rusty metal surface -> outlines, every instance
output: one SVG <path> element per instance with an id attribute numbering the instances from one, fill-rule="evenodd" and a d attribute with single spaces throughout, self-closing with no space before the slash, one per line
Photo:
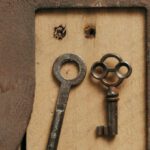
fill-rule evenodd
<path id="1" fill-rule="evenodd" d="M 47 8 L 102 8 L 115 7 L 119 8 L 124 7 L 143 7 L 147 12 L 147 27 L 146 29 L 147 35 L 146 47 L 147 45 L 146 56 L 146 65 L 147 75 L 146 82 L 147 90 L 146 94 L 147 112 L 146 116 L 147 128 L 147 150 L 150 150 L 150 61 L 150 7 L 150 2 L 147 0 L 82 0 L 20 0 L 1 0 L 0 3 L 0 87 L 1 91 L 0 96 L 0 119 L 1 117 L 0 125 L 0 149 L 11 150 L 16 150 L 21 142 L 29 122 L 33 104 L 35 85 L 35 21 L 35 12 L 40 9 Z"/>
<path id="2" fill-rule="evenodd" d="M 51 129 L 47 150 L 57 150 L 57 147 L 61 130 L 62 125 L 64 116 L 65 115 L 65 111 L 67 104 L 68 99 L 71 88 L 78 85 L 84 80 L 86 73 L 86 66 L 82 60 L 81 58 L 76 55 L 72 54 L 64 54 L 57 58 L 55 62 L 54 61 L 53 72 L 54 76 L 60 83 L 60 88 L 59 93 L 57 98 L 57 102 L 53 119 Z M 63 64 L 65 64 L 66 63 L 75 63 L 77 66 L 79 71 L 77 76 L 75 79 L 69 80 L 64 79 L 62 75 L 60 74 L 60 70 Z"/>
<path id="3" fill-rule="evenodd" d="M 101 58 L 101 60 L 94 63 L 91 68 L 91 75 L 96 79 L 101 81 L 102 85 L 104 85 L 106 89 L 106 98 L 105 96 L 107 111 L 107 126 L 101 126 L 97 127 L 96 134 L 98 136 L 102 136 L 111 138 L 116 136 L 117 133 L 118 135 L 118 107 L 117 103 L 119 99 L 119 95 L 114 88 L 118 87 L 123 81 L 123 80 L 127 78 L 131 75 L 132 71 L 132 67 L 127 63 L 129 62 L 123 61 L 123 59 L 121 57 L 115 54 L 110 53 L 105 55 Z M 116 63 L 113 67 L 106 63 L 107 60 L 112 58 L 115 58 L 117 61 L 117 65 Z M 120 70 L 122 67 L 127 69 L 126 70 L 125 72 L 121 72 Z M 113 73 L 112 77 L 111 75 L 111 79 L 110 81 L 109 73 Z M 114 80 L 115 76 L 117 77 L 117 80 Z M 97 69 L 99 69 L 99 72 L 97 72 Z"/>

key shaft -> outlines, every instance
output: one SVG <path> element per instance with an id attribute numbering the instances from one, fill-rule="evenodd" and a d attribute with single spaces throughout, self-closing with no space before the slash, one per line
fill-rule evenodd
<path id="1" fill-rule="evenodd" d="M 71 87 L 70 85 L 66 83 L 62 83 L 60 88 L 59 95 L 58 95 L 56 107 L 52 123 L 50 135 L 49 139 L 48 146 L 47 150 L 57 150 L 58 141 L 60 136 L 60 133 L 62 126 L 64 116 L 67 103 L 69 95 L 69 94 Z"/>
<path id="2" fill-rule="evenodd" d="M 107 125 L 106 127 L 102 126 L 97 127 L 96 134 L 97 132 L 97 136 L 102 136 L 111 137 L 115 136 L 118 132 L 118 104 L 117 104 L 119 99 L 118 96 L 119 96 L 118 93 L 112 92 L 114 91 L 109 91 L 106 96 L 105 101 L 106 99 L 107 118 Z"/>

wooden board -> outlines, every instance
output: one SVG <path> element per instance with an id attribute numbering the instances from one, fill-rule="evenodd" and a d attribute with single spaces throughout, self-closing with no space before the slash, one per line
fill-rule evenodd
<path id="1" fill-rule="evenodd" d="M 45 150 L 49 133 L 51 123 L 59 87 L 53 78 L 51 73 L 54 60 L 60 55 L 68 52 L 76 54 L 82 57 L 87 66 L 87 75 L 83 83 L 79 86 L 71 91 L 68 103 L 63 125 L 61 136 L 59 143 L 58 150 L 95 150 L 99 149 L 108 150 L 145 150 L 146 140 L 145 134 L 146 130 L 145 115 L 146 114 L 145 107 L 145 58 L 145 36 L 144 32 L 145 28 L 145 19 L 143 11 L 132 9 L 134 10 L 109 10 L 111 11 L 76 10 L 72 11 L 68 10 L 60 10 L 62 11 L 55 10 L 48 12 L 39 12 L 36 16 L 36 87 L 33 111 L 28 129 L 27 148 L 29 150 Z M 89 74 L 91 65 L 105 54 L 109 52 L 113 52 L 118 54 L 121 56 L 131 64 L 133 68 L 133 75 L 127 80 L 126 80 L 120 88 L 119 115 L 119 135 L 112 141 L 108 141 L 102 138 L 95 139 L 95 129 L 97 125 L 103 125 L 105 121 L 104 94 L 102 90 L 90 80 Z M 53 28 L 61 24 L 66 25 L 67 29 L 67 35 L 64 39 L 60 41 L 53 38 Z M 85 38 L 83 30 L 87 24 L 92 24 L 96 26 L 97 33 L 96 38 L 90 39 Z"/>

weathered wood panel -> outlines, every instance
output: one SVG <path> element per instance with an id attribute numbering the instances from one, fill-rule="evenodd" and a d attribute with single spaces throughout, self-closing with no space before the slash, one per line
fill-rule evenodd
<path id="1" fill-rule="evenodd" d="M 145 58 L 145 33 L 144 35 L 145 27 L 145 15 L 143 11 L 134 9 L 132 10 L 104 10 L 102 11 L 90 9 L 84 10 L 63 10 L 61 11 L 55 10 L 48 12 L 37 13 L 36 20 L 36 84 L 35 99 L 32 116 L 28 130 L 28 150 L 45 150 L 55 105 L 59 87 L 52 76 L 52 66 L 55 59 L 60 55 L 64 53 L 74 53 L 82 57 L 87 66 L 87 76 L 83 83 L 78 87 L 72 90 L 69 99 L 58 149 L 63 150 L 69 149 L 74 150 L 85 150 L 90 149 L 95 150 L 99 149 L 108 150 L 108 149 L 115 150 L 145 150 L 146 140 L 146 128 L 145 117 L 146 113 L 145 102 Z M 96 85 L 89 79 L 90 68 L 93 63 L 101 58 L 105 54 L 109 52 L 117 53 L 120 55 L 132 65 L 133 69 L 133 73 L 129 79 L 124 82 L 120 89 L 119 114 L 119 135 L 111 142 L 101 138 L 95 139 L 95 129 L 97 125 L 103 125 L 105 122 L 104 93 L 96 83 Z M 66 37 L 62 40 L 53 39 L 53 28 L 61 24 L 66 25 L 67 33 Z M 92 39 L 88 39 L 84 37 L 84 27 L 88 25 L 96 26 L 96 37 Z M 71 75 L 71 69 L 69 65 L 64 71 L 67 76 Z"/>

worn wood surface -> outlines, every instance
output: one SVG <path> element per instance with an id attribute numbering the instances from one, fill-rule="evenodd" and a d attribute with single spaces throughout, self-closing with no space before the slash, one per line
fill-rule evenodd
<path id="1" fill-rule="evenodd" d="M 77 10 L 72 11 L 68 10 L 63 10 L 61 11 L 55 10 L 48 12 L 37 13 L 36 18 L 36 85 L 34 106 L 28 130 L 27 147 L 28 150 L 45 150 L 50 128 L 59 87 L 52 76 L 52 66 L 55 59 L 60 55 L 64 53 L 74 53 L 82 57 L 87 66 L 87 75 L 83 83 L 79 86 L 71 91 L 65 116 L 60 140 L 58 150 L 64 150 L 68 149 L 75 150 L 85 150 L 90 149 L 95 150 L 99 149 L 108 150 L 146 150 L 146 126 L 145 117 L 146 113 L 145 100 L 145 74 L 145 36 L 144 32 L 145 26 L 145 22 L 144 11 L 134 9 L 132 10 L 105 10 L 101 11 L 87 10 L 86 9 L 81 11 Z M 133 69 L 133 73 L 129 79 L 125 81 L 120 88 L 119 115 L 119 134 L 112 142 L 102 138 L 95 139 L 95 130 L 96 126 L 105 124 L 104 94 L 99 85 L 93 83 L 89 78 L 90 68 L 93 63 L 108 52 L 113 52 L 120 55 L 132 65 Z M 53 28 L 61 24 L 66 25 L 67 35 L 63 40 L 59 41 L 53 37 Z M 83 28 L 88 25 L 92 25 L 96 26 L 96 37 L 92 39 L 88 39 L 84 37 Z M 64 69 L 64 73 L 67 76 L 71 75 L 73 70 L 69 66 Z"/>
<path id="2" fill-rule="evenodd" d="M 35 80 L 34 75 L 35 75 L 34 70 L 34 37 L 34 19 L 32 13 L 32 9 L 27 4 L 19 2 L 16 4 L 3 2 L 1 0 L 0 5 L 0 64 L 0 121 L 0 150 L 16 150 L 16 148 L 19 144 L 21 140 L 26 128 L 29 121 L 30 116 L 32 109 L 32 104 L 34 96 L 34 84 Z M 25 10 L 28 12 L 23 11 L 25 6 Z"/>
<path id="3" fill-rule="evenodd" d="M 21 141 L 24 134 L 30 118 L 34 96 L 35 78 L 35 56 L 34 29 L 35 11 L 44 8 L 56 8 L 69 7 L 67 8 L 76 7 L 80 8 L 87 7 L 97 8 L 106 7 L 142 7 L 146 8 L 147 12 L 147 38 L 146 59 L 147 73 L 146 71 L 147 78 L 146 87 L 147 119 L 147 149 L 150 149 L 150 128 L 150 103 L 149 99 L 150 95 L 149 93 L 150 89 L 149 83 L 150 83 L 149 73 L 150 69 L 149 61 L 150 37 L 150 32 L 149 28 L 150 24 L 150 16 L 149 12 L 150 8 L 149 0 L 111 0 L 113 1 L 105 0 L 57 0 L 59 1 L 51 0 L 1 0 L 0 3 L 0 74 L 0 87 L 1 91 L 0 98 L 0 107 L 1 105 L 0 116 L 1 119 L 0 124 L 0 149 L 11 150 L 16 150 Z"/>
<path id="4" fill-rule="evenodd" d="M 149 2 L 146 0 L 110 0 L 112 1 L 108 0 L 70 0 L 72 1 L 68 0 L 62 0 L 58 1 L 52 0 L 27 0 L 31 6 L 32 6 L 36 9 L 42 8 L 55 7 L 137 7 L 141 6 L 139 7 L 144 7 L 148 8 L 149 6 Z"/>

